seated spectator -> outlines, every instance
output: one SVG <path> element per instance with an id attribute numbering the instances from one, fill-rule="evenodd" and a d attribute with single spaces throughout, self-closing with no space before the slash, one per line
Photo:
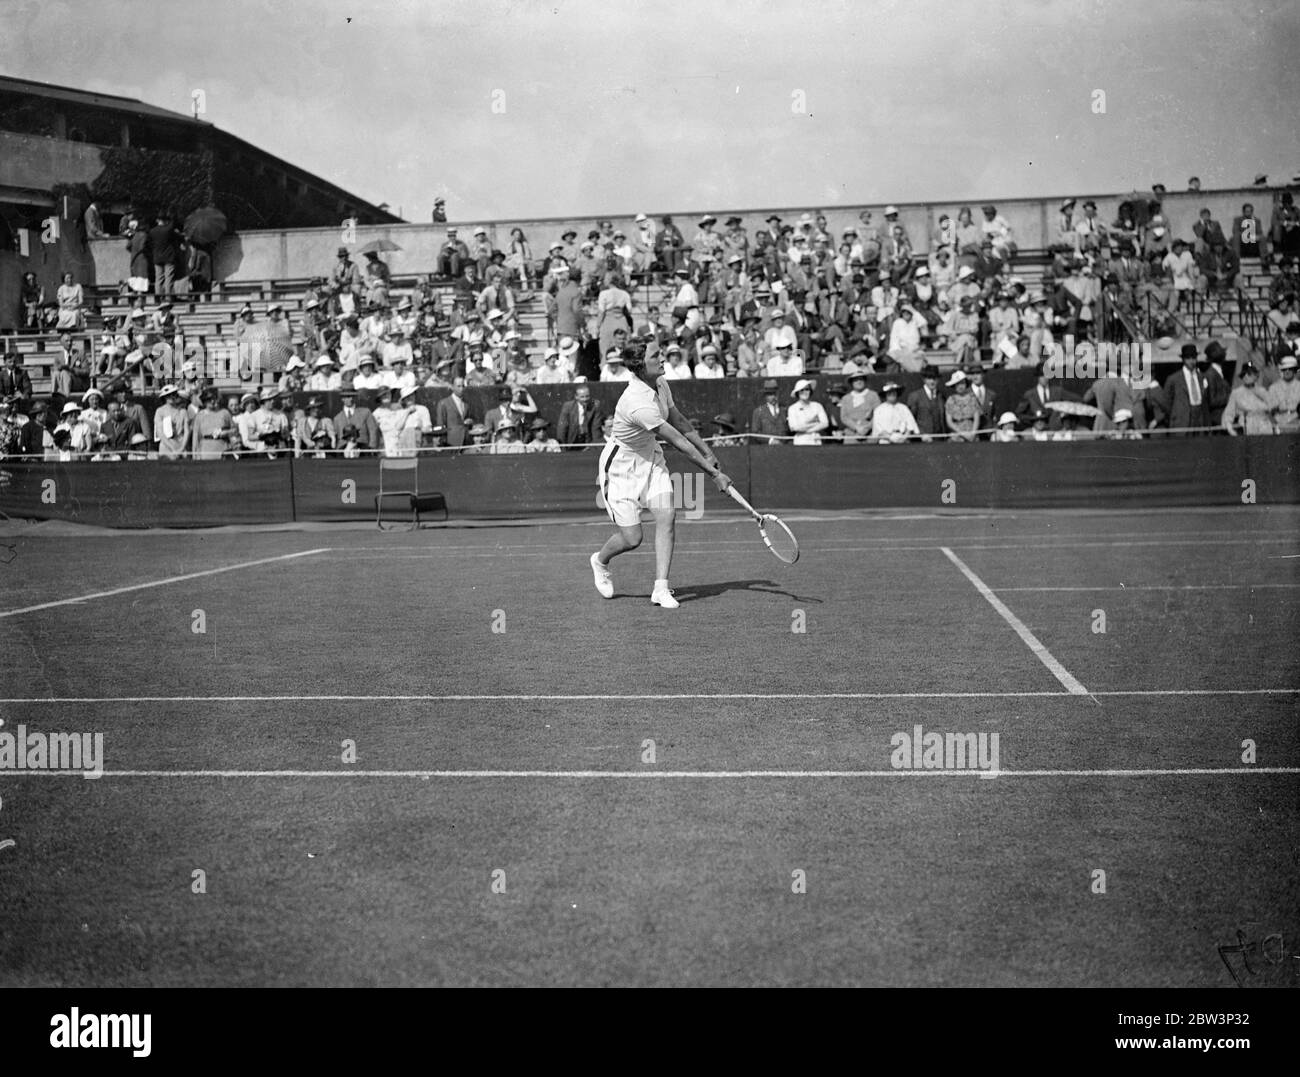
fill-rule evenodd
<path id="1" fill-rule="evenodd" d="M 537 416 L 529 424 L 530 438 L 526 445 L 526 452 L 531 453 L 558 453 L 562 451 L 562 447 L 558 441 L 549 435 L 549 424 L 547 419 Z"/>
<path id="2" fill-rule="evenodd" d="M 663 368 L 663 376 L 670 380 L 691 379 L 693 375 L 689 361 L 678 344 L 674 342 L 667 345 L 664 351 Z"/>
<path id="3" fill-rule="evenodd" d="M 694 369 L 694 376 L 697 380 L 704 379 L 717 379 L 725 377 L 725 371 L 719 360 L 719 349 L 714 343 L 706 343 L 700 350 L 700 357 Z"/>
<path id="4" fill-rule="evenodd" d="M 796 382 L 792 395 L 794 402 L 787 410 L 786 424 L 794 436 L 793 443 L 797 445 L 820 445 L 822 440 L 821 433 L 829 428 L 829 420 L 821 404 L 812 400 L 813 383 L 805 378 Z"/>
<path id="5" fill-rule="evenodd" d="M 600 376 L 600 382 L 625 382 L 632 381 L 634 376 L 624 365 L 623 361 L 624 357 L 623 350 L 617 347 L 612 347 L 606 352 Z"/>
<path id="6" fill-rule="evenodd" d="M 531 279 L 533 271 L 533 257 L 531 248 L 522 229 L 514 226 L 510 233 L 510 242 L 506 253 L 505 266 L 512 279 L 517 279 L 525 292 L 530 291 L 532 286 Z"/>
<path id="7" fill-rule="evenodd" d="M 439 250 L 437 262 L 439 275 L 448 279 L 460 278 L 463 274 L 473 281 L 475 269 L 467 244 L 459 238 L 457 228 L 453 226 L 446 229 L 446 237 Z M 465 273 L 468 267 L 469 273 Z"/>
<path id="8" fill-rule="evenodd" d="M 767 363 L 765 372 L 770 377 L 797 376 L 805 372 L 803 355 L 795 350 L 789 334 L 781 334 L 774 338 L 774 353 Z"/>
<path id="9" fill-rule="evenodd" d="M 982 207 L 984 217 L 981 227 L 983 233 L 991 242 L 992 249 L 1000 261 L 1007 262 L 1016 253 L 1017 247 L 1010 224 L 997 210 L 994 205 L 986 205 Z"/>
<path id="10" fill-rule="evenodd" d="M 1084 216 L 1075 223 L 1075 231 L 1077 238 L 1077 249 L 1082 253 L 1098 253 L 1108 238 L 1108 229 L 1103 220 L 1097 216 L 1097 204 L 1092 199 L 1083 204 Z"/>
<path id="11" fill-rule="evenodd" d="M 59 330 L 79 330 L 84 328 L 84 292 L 81 284 L 75 282 L 72 272 L 65 272 L 62 276 L 62 283 L 56 293 L 58 308 L 58 314 L 55 328 Z"/>
<path id="12" fill-rule="evenodd" d="M 905 405 L 900 403 L 901 386 L 892 381 L 886 383 L 881 390 L 885 400 L 876 406 L 872 413 L 870 426 L 872 439 L 878 444 L 900 444 L 905 442 L 909 436 L 916 436 L 921 433 L 912 411 Z"/>
<path id="13" fill-rule="evenodd" d="M 508 417 L 500 423 L 496 429 L 491 451 L 493 455 L 501 455 L 522 454 L 526 452 L 526 446 L 519 438 L 519 421 L 512 417 Z"/>
<path id="14" fill-rule="evenodd" d="M 921 348 L 920 330 L 913 312 L 910 307 L 903 307 L 891 327 L 888 355 L 902 369 L 911 372 L 919 372 L 925 364 L 924 355 Z"/>
<path id="15" fill-rule="evenodd" d="M 333 450 L 337 446 L 336 432 L 331 420 L 324 415 L 324 400 L 319 396 L 311 396 L 307 402 L 302 416 L 298 417 L 294 425 L 294 444 L 295 456 L 300 458 L 305 454 L 320 459 L 325 458 L 327 452 Z"/>
<path id="16" fill-rule="evenodd" d="M 1017 430 L 1017 416 L 1011 412 L 1004 412 L 998 421 L 997 428 L 991 440 L 995 442 L 1014 442 L 1020 440 Z"/>
<path id="17" fill-rule="evenodd" d="M 462 451 L 466 455 L 486 455 L 491 453 L 490 435 L 485 425 L 481 423 L 474 423 L 468 430 L 468 441 Z"/>
<path id="18" fill-rule="evenodd" d="M 1175 239 L 1173 246 L 1173 252 L 1165 256 L 1161 263 L 1162 268 L 1171 275 L 1175 299 L 1173 310 L 1176 312 L 1191 305 L 1191 297 L 1196 278 L 1199 274 L 1195 260 L 1188 249 L 1188 245 L 1183 239 Z"/>
<path id="19" fill-rule="evenodd" d="M 313 392 L 328 392 L 340 390 L 342 384 L 342 376 L 338 371 L 337 364 L 331 356 L 327 354 L 319 357 L 313 366 L 313 372 L 307 383 L 307 390 Z"/>

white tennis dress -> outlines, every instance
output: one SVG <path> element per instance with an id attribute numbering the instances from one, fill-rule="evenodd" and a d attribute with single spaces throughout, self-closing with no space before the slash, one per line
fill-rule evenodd
<path id="1" fill-rule="evenodd" d="M 667 380 L 660 376 L 654 389 L 638 378 L 630 382 L 620 397 L 614 411 L 612 437 L 603 450 L 600 458 L 598 482 L 606 510 L 617 527 L 629 527 L 639 524 L 642 508 L 673 503 L 673 487 L 663 454 L 654 433 L 666 420 L 674 404 Z"/>

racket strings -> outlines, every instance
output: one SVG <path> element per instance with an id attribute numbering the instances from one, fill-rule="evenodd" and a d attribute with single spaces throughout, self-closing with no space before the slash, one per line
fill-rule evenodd
<path id="1" fill-rule="evenodd" d="M 779 517 L 768 514 L 759 519 L 759 526 L 764 542 L 775 556 L 783 562 L 791 564 L 797 560 L 799 555 L 798 543 L 791 531 Z"/>

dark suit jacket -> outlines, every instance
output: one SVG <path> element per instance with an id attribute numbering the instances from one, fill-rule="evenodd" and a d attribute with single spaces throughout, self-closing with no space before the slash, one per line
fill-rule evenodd
<path id="1" fill-rule="evenodd" d="M 435 425 L 445 428 L 448 446 L 461 447 L 466 443 L 468 426 L 473 423 L 474 419 L 468 399 L 464 400 L 465 412 L 463 418 L 455 403 L 454 396 L 450 395 L 437 402 Z"/>
<path id="2" fill-rule="evenodd" d="M 1209 422 L 1209 383 L 1206 375 L 1197 371 L 1201 384 L 1201 404 L 1195 407 L 1191 405 L 1184 368 L 1180 368 L 1166 379 L 1164 386 L 1165 397 L 1168 402 L 1170 429 L 1206 427 Z"/>
<path id="3" fill-rule="evenodd" d="M 339 444 L 342 444 L 344 428 L 349 425 L 356 427 L 360 435 L 359 447 L 373 449 L 380 446 L 380 435 L 370 408 L 355 407 L 350 421 L 342 409 L 333 418 L 334 428 Z"/>
<path id="4" fill-rule="evenodd" d="M 982 406 L 979 426 L 983 429 L 994 427 L 999 416 L 997 409 L 997 395 L 986 384 L 980 387 L 983 391 L 984 397 Z M 971 385 L 971 392 L 975 393 L 975 386 Z"/>
<path id="5" fill-rule="evenodd" d="M 786 410 L 778 406 L 775 418 L 766 404 L 762 404 L 755 408 L 751 416 L 750 429 L 753 433 L 768 436 L 788 436 L 790 432 L 786 419 Z"/>
<path id="6" fill-rule="evenodd" d="M 567 401 L 562 407 L 557 428 L 557 439 L 564 445 L 587 443 L 599 443 L 602 439 L 601 429 L 605 418 L 602 406 L 598 400 L 592 399 L 587 402 L 586 413 L 583 423 L 578 423 L 578 406 L 576 400 Z"/>
<path id="7" fill-rule="evenodd" d="M 41 457 L 44 452 L 44 446 L 43 435 L 45 428 L 42 423 L 32 420 L 23 425 L 19 432 L 17 451 L 20 455 Z"/>
<path id="8" fill-rule="evenodd" d="M 1017 408 L 1017 415 L 1025 425 L 1032 424 L 1034 414 L 1043 407 L 1039 392 L 1039 387 L 1035 385 L 1025 392 Z M 1072 399 L 1072 397 L 1055 384 L 1049 384 L 1047 394 L 1048 402 Z M 1048 425 L 1049 430 L 1058 430 L 1063 426 L 1061 413 L 1048 409 L 1049 418 Z"/>
<path id="9" fill-rule="evenodd" d="M 8 366 L 2 366 L 0 370 L 0 397 L 10 396 L 16 393 L 30 399 L 32 395 L 32 384 L 30 376 L 21 366 L 11 370 Z"/>
<path id="10" fill-rule="evenodd" d="M 947 433 L 943 394 L 937 391 L 932 401 L 922 387 L 911 392 L 905 401 L 906 405 L 915 417 L 920 433 L 924 435 L 943 434 Z"/>

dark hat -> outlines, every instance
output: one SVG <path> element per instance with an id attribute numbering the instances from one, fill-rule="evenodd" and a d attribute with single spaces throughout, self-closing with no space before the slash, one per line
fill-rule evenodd
<path id="1" fill-rule="evenodd" d="M 738 216 L 732 216 L 727 218 L 726 223 L 728 226 L 733 225 L 737 225 L 742 223 L 742 218 Z"/>
<path id="2" fill-rule="evenodd" d="M 551 424 L 544 418 L 539 416 L 534 418 L 529 425 L 529 429 L 534 430 L 545 429 Z"/>
<path id="3" fill-rule="evenodd" d="M 1185 343 L 1180 350 L 1180 359 L 1197 358 L 1199 349 L 1194 343 Z"/>
<path id="4" fill-rule="evenodd" d="M 723 412 L 713 417 L 712 422 L 716 425 L 725 428 L 731 432 L 735 432 L 737 428 L 733 415 L 729 412 Z"/>
<path id="5" fill-rule="evenodd" d="M 1244 377 L 1246 374 L 1258 375 L 1258 369 L 1254 363 L 1250 362 L 1246 362 L 1240 369 L 1240 375 Z"/>
<path id="6" fill-rule="evenodd" d="M 1204 354 L 1206 361 L 1215 362 L 1223 361 L 1227 354 L 1223 344 L 1216 339 L 1207 344 L 1204 350 Z"/>
<path id="7" fill-rule="evenodd" d="M 340 246 L 337 250 L 337 256 L 341 257 L 349 255 L 348 247 L 344 246 Z"/>
<path id="8" fill-rule="evenodd" d="M 1096 210 L 1097 206 L 1096 201 L 1088 200 L 1083 203 L 1083 206 L 1085 209 L 1090 207 Z"/>
<path id="9" fill-rule="evenodd" d="M 939 372 L 937 368 L 931 364 L 925 364 L 921 372 L 922 378 L 939 378 Z"/>
<path id="10" fill-rule="evenodd" d="M 764 392 L 775 392 L 779 391 L 779 383 L 774 379 L 766 379 L 763 384 L 763 388 Z"/>

